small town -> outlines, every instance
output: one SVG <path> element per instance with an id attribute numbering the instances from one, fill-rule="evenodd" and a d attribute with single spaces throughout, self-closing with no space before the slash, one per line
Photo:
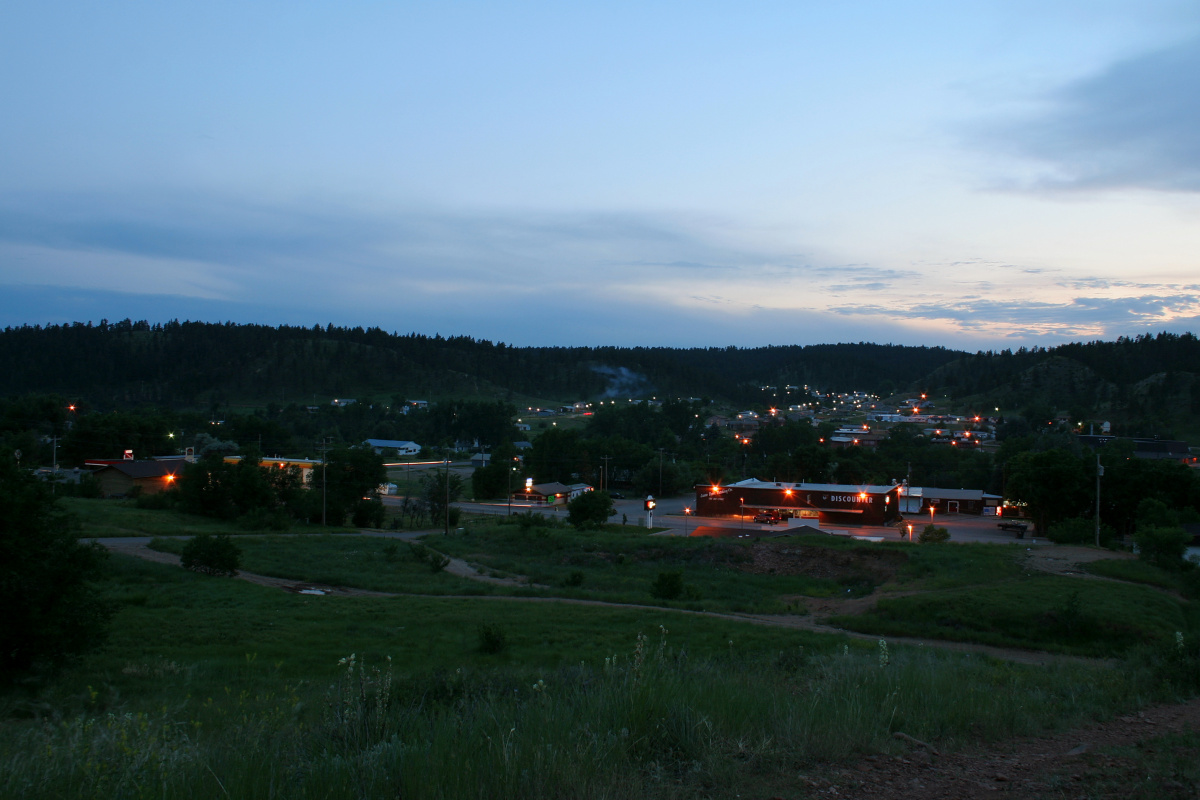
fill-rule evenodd
<path id="1" fill-rule="evenodd" d="M 7 3 L 0 28 L 0 686 L 0 800 L 1195 800 L 1200 797 L 1200 147 L 1200 5 L 1180 0 L 1105 3 L 773 2 L 132 3 Z"/>

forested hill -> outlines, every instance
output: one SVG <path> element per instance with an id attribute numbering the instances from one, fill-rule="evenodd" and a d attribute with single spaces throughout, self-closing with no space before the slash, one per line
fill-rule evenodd
<path id="1" fill-rule="evenodd" d="M 0 330 L 0 396 L 48 391 L 105 405 L 156 404 L 190 406 L 232 402 L 328 402 L 330 397 L 375 395 L 433 399 L 452 396 L 476 396 L 509 399 L 517 395 L 550 398 L 648 397 L 653 394 L 714 397 L 740 403 L 762 400 L 762 385 L 809 385 L 832 391 L 862 390 L 886 393 L 905 390 L 923 375 L 967 354 L 946 349 L 861 343 L 751 348 L 590 348 L 516 347 L 473 338 L 390 334 L 378 328 L 305 327 L 177 322 L 154 324 L 126 320 L 118 323 L 29 326 Z"/>
<path id="2" fill-rule="evenodd" d="M 1106 342 L 1071 343 L 1056 347 L 984 352 L 962 357 L 935 370 L 924 382 L 929 391 L 961 398 L 976 397 L 999 406 L 1029 409 L 1028 417 L 1035 418 L 1067 410 L 1074 419 L 1111 418 L 1122 423 L 1122 430 L 1140 435 L 1195 430 L 1200 411 L 1200 340 L 1193 334 L 1158 333 Z"/>

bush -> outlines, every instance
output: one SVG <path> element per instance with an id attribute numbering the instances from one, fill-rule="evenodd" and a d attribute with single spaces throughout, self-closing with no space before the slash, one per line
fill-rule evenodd
<path id="1" fill-rule="evenodd" d="M 684 593 L 684 586 L 682 570 L 661 571 L 651 587 L 650 593 L 653 597 L 665 600 L 679 599 Z"/>
<path id="2" fill-rule="evenodd" d="M 0 683 L 46 668 L 53 668 L 102 643 L 112 606 L 105 602 L 92 582 L 102 575 L 107 552 L 100 545 L 79 543 L 77 521 L 57 507 L 51 488 L 16 467 L 14 458 L 0 452 L 0 573 L 0 668 Z"/>
<path id="3" fill-rule="evenodd" d="M 1134 537 L 1141 558 L 1165 569 L 1178 570 L 1183 567 L 1186 550 L 1190 542 L 1190 537 L 1182 528 L 1176 527 L 1140 526 Z"/>
<path id="4" fill-rule="evenodd" d="M 355 502 L 352 512 L 351 520 L 353 527 L 366 528 L 382 528 L 384 524 L 385 512 L 382 501 L 377 498 L 371 499 L 361 499 Z M 458 509 L 451 509 L 452 512 Z"/>
<path id="5" fill-rule="evenodd" d="M 259 508 L 241 516 L 237 521 L 238 527 L 244 530 L 263 530 L 286 531 L 291 528 L 291 518 L 281 509 L 272 509 Z"/>
<path id="6" fill-rule="evenodd" d="M 494 655 L 503 652 L 507 646 L 507 636 L 505 630 L 496 623 L 484 623 L 477 628 L 478 641 L 478 648 L 481 653 Z"/>
<path id="7" fill-rule="evenodd" d="M 202 533 L 195 536 L 184 545 L 181 556 L 181 564 L 185 569 L 215 576 L 229 576 L 236 575 L 240 564 L 241 549 L 227 535 L 221 534 L 216 536 L 206 533 Z"/>
<path id="8" fill-rule="evenodd" d="M 935 526 L 930 522 L 918 536 L 917 541 L 922 544 L 931 543 L 941 543 L 950 540 L 950 534 L 947 528 Z"/>
<path id="9" fill-rule="evenodd" d="M 1047 536 L 1050 540 L 1058 544 L 1089 544 L 1095 542 L 1095 519 L 1072 518 L 1054 523 L 1048 527 Z M 1102 545 L 1112 541 L 1115 535 L 1115 531 L 1110 525 L 1101 524 L 1100 539 Z"/>
<path id="10" fill-rule="evenodd" d="M 569 523 L 579 530 L 587 528 L 599 528 L 607 522 L 608 518 L 616 513 L 613 504 L 611 497 L 606 491 L 592 491 L 582 493 L 567 503 Z"/>
<path id="11" fill-rule="evenodd" d="M 138 509 L 159 510 L 165 510 L 171 508 L 175 503 L 175 493 L 163 491 L 150 494 L 140 493 L 136 498 L 136 505 Z"/>

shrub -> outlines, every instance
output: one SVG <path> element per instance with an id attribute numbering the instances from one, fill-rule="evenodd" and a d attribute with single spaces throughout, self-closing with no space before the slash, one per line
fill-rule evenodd
<path id="1" fill-rule="evenodd" d="M 922 544 L 931 543 L 941 543 L 950 540 L 950 534 L 947 528 L 935 526 L 930 522 L 918 536 L 918 542 Z"/>
<path id="2" fill-rule="evenodd" d="M 607 522 L 608 518 L 616 513 L 610 495 L 604 491 L 592 491 L 582 493 L 570 501 L 567 505 L 569 514 L 568 519 L 571 525 L 580 530 L 587 528 L 598 528 Z"/>
<path id="3" fill-rule="evenodd" d="M 282 509 L 272 509 L 258 508 L 238 518 L 237 523 L 238 527 L 244 530 L 263 530 L 286 531 L 291 528 L 291 520 Z"/>
<path id="4" fill-rule="evenodd" d="M 174 505 L 175 497 L 172 492 L 158 492 L 150 494 L 140 494 L 136 499 L 136 505 L 138 509 L 159 510 L 166 510 Z"/>
<path id="5" fill-rule="evenodd" d="M 494 623 L 484 623 L 477 628 L 478 648 L 481 653 L 494 655 L 503 652 L 507 646 L 507 634 L 502 627 Z"/>
<path id="6" fill-rule="evenodd" d="M 578 587 L 582 585 L 584 581 L 584 573 L 579 570 L 573 570 L 563 581 L 563 585 L 569 587 Z"/>
<path id="7" fill-rule="evenodd" d="M 677 599 L 684 594 L 684 586 L 682 570 L 661 571 L 651 587 L 650 593 L 653 597 L 665 600 Z"/>
<path id="8" fill-rule="evenodd" d="M 16 467 L 15 460 L 6 453 L 0 454 L 0 588 L 0 683 L 45 668 L 54 668 L 101 643 L 113 607 L 103 599 L 93 582 L 103 574 L 107 552 L 100 545 L 79 542 L 77 521 L 58 507 L 49 487 Z"/>
<path id="9" fill-rule="evenodd" d="M 1058 544 L 1086 544 L 1095 542 L 1095 519 L 1072 518 L 1054 523 L 1048 527 L 1047 536 L 1050 540 Z M 1101 544 L 1106 544 L 1114 539 L 1115 531 L 1111 526 L 1102 523 L 1100 533 Z"/>
<path id="10" fill-rule="evenodd" d="M 353 527 L 368 528 L 382 528 L 384 524 L 385 513 L 383 503 L 377 498 L 372 499 L 361 499 L 355 502 L 352 512 L 351 520 Z"/>
<path id="11" fill-rule="evenodd" d="M 186 569 L 214 576 L 231 576 L 236 574 L 240 565 L 241 550 L 226 534 L 214 535 L 202 533 L 195 536 L 184 545 L 181 556 L 181 565 Z"/>
<path id="12" fill-rule="evenodd" d="M 1182 528 L 1176 527 L 1144 526 L 1138 528 L 1134 538 L 1139 550 L 1139 557 L 1165 569 L 1176 570 L 1183 568 L 1183 561 L 1190 538 Z"/>

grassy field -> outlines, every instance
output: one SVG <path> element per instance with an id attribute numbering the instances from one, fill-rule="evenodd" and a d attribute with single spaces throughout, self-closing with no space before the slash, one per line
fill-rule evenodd
<path id="1" fill-rule="evenodd" d="M 1072 664 L 1030 668 L 978 658 L 894 648 L 667 611 L 580 607 L 526 599 L 348 598 L 303 596 L 118 557 L 105 589 L 119 607 L 108 645 L 33 694 L 0 698 L 0 795 L 30 798 L 81 796 L 190 798 L 211 797 L 736 797 L 752 785 L 766 795 L 796 796 L 803 773 L 860 752 L 897 752 L 896 730 L 947 747 L 1061 727 L 1121 712 L 1174 692 L 1148 657 L 1120 669 Z M 504 631 L 502 646 L 486 653 L 479 628 Z"/>
<path id="2" fill-rule="evenodd" d="M 832 621 L 847 629 L 883 635 L 935 638 L 1100 657 L 1120 655 L 1137 646 L 1167 640 L 1177 631 L 1193 631 L 1198 621 L 1194 609 L 1165 594 L 1147 587 L 1108 582 L 1088 581 L 1057 575 L 1030 575 L 1021 580 L 896 598 L 881 598 L 874 609 L 861 615 L 835 617 Z"/>
<path id="3" fill-rule="evenodd" d="M 419 557 L 415 551 L 421 548 L 400 540 L 356 535 L 316 535 L 308 536 L 283 536 L 241 537 L 237 543 L 242 552 L 242 568 L 249 572 L 335 586 L 344 586 L 387 592 L 429 595 L 476 595 L 501 593 L 497 586 L 455 576 L 443 571 L 433 572 L 428 561 Z M 180 554 L 185 542 L 176 539 L 154 539 L 150 545 L 153 549 Z"/>
<path id="4" fill-rule="evenodd" d="M 601 532 L 479 524 L 463 536 L 427 536 L 429 546 L 495 570 L 528 575 L 546 589 L 493 587 L 434 571 L 401 541 L 355 535 L 241 537 L 245 569 L 284 577 L 419 595 L 383 598 L 300 595 L 115 555 L 103 591 L 116 608 L 107 645 L 51 679 L 0 694 L 0 797 L 311 798 L 338 797 L 719 798 L 808 795 L 804 777 L 867 754 L 904 754 L 898 731 L 947 749 L 1069 727 L 1200 691 L 1200 645 L 1196 605 L 1169 591 L 1164 578 L 1123 566 L 1125 583 L 1024 572 L 1019 546 L 868 544 L 827 536 L 786 537 L 763 542 L 657 537 L 619 526 Z M 836 620 L 847 627 L 884 635 L 917 635 L 1119 658 L 1119 664 L 1052 660 L 1038 667 L 695 614 L 689 608 L 795 611 L 795 598 L 870 595 L 880 596 L 874 611 Z M 106 503 L 80 506 L 93 529 L 162 534 L 219 530 L 173 514 Z M 1152 755 L 1128 760 L 1150 798 L 1192 768 Z M 662 601 L 649 592 L 659 573 L 680 570 L 692 599 Z M 638 608 L 557 602 L 555 596 L 650 605 Z M 1111 776 L 1096 774 L 1081 783 L 1102 790 Z M 823 575 L 788 572 L 811 561 Z"/>
<path id="5" fill-rule="evenodd" d="M 1093 574 L 1130 582 L 1144 584 L 1178 592 L 1187 592 L 1196 581 L 1189 581 L 1188 574 L 1178 571 L 1169 571 L 1144 561 L 1125 559 L 1103 559 L 1083 564 L 1084 569 Z"/>

